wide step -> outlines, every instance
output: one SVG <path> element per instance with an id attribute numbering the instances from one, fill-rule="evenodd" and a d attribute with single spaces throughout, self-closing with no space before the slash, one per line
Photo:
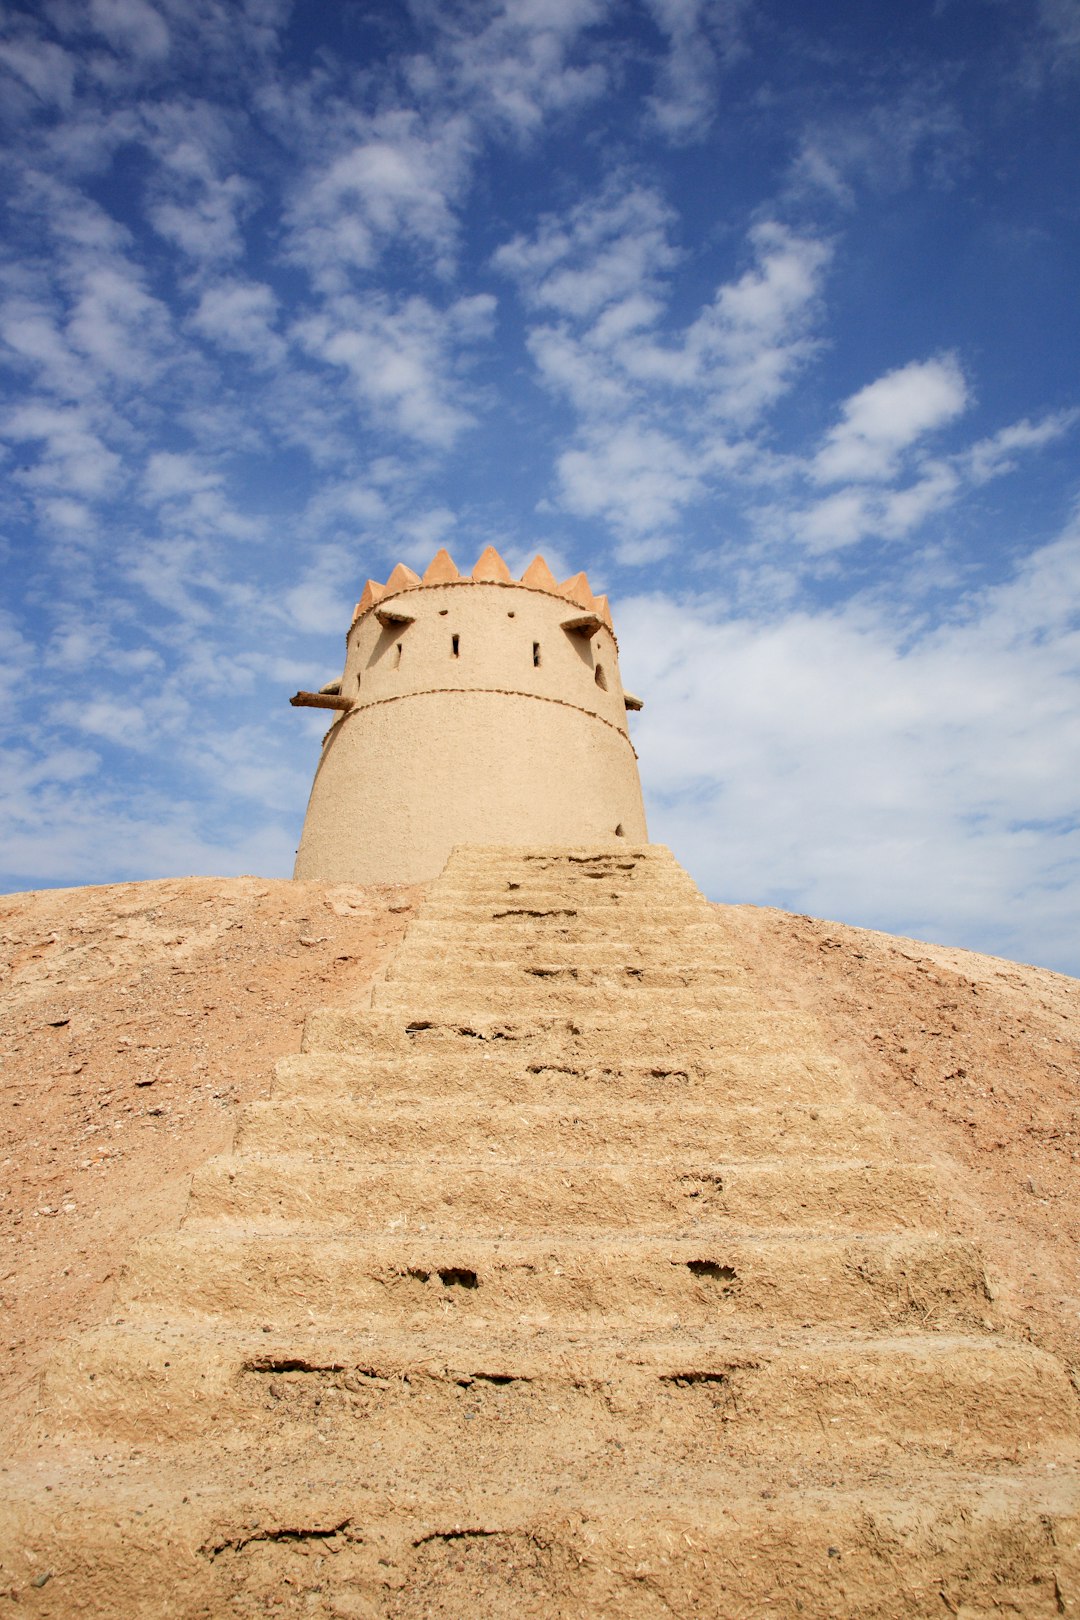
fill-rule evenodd
<path id="1" fill-rule="evenodd" d="M 627 1163 L 662 1155 L 697 1162 L 712 1144 L 722 1148 L 726 1160 L 809 1153 L 882 1158 L 893 1146 L 885 1118 L 872 1109 L 841 1105 L 762 1104 L 725 1108 L 685 1103 L 678 1093 L 668 1096 L 659 1115 L 655 1104 L 629 1103 L 618 1106 L 591 1098 L 584 1104 L 518 1102 L 513 1112 L 495 1112 L 470 1100 L 456 1098 L 432 1101 L 417 1096 L 395 1105 L 369 1093 L 361 1100 L 329 1100 L 317 1093 L 256 1102 L 244 1110 L 235 1145 L 241 1154 L 285 1153 L 342 1156 L 374 1162 L 418 1159 L 438 1164 L 472 1157 L 521 1158 L 533 1163 L 587 1158 Z"/>
<path id="2" fill-rule="evenodd" d="M 822 1106 L 823 1095 L 835 1102 L 854 1096 L 851 1074 L 833 1057 L 814 1054 L 709 1053 L 689 1062 L 673 1052 L 640 1063 L 631 1052 L 605 1059 L 566 1053 L 519 1053 L 514 1041 L 444 1037 L 440 1026 L 430 1026 L 409 1039 L 408 1061 L 386 1055 L 361 1055 L 318 1046 L 276 1063 L 273 1100 L 304 1097 L 379 1102 L 439 1099 L 467 1107 L 479 1103 L 510 1108 L 548 1103 L 587 1109 L 632 1101 L 650 1106 L 656 1119 L 670 1108 L 688 1104 L 722 1110 L 733 1106 L 783 1105 Z M 332 1039 L 330 1032 L 321 1028 L 314 1038 Z"/>
<path id="3" fill-rule="evenodd" d="M 820 1161 L 719 1164 L 705 1157 L 696 1165 L 661 1160 L 643 1164 L 557 1163 L 543 1167 L 514 1161 L 442 1163 L 436 1176 L 428 1164 L 355 1164 L 286 1154 L 213 1159 L 195 1174 L 186 1225 L 245 1223 L 388 1232 L 407 1222 L 411 1229 L 524 1237 L 529 1231 L 619 1230 L 645 1233 L 731 1227 L 772 1229 L 789 1227 L 870 1232 L 937 1224 L 941 1201 L 936 1173 L 929 1167 L 876 1163 Z"/>
<path id="4" fill-rule="evenodd" d="M 53 1570 L 46 1608 L 26 1578 L 27 1563 L 4 1559 L 4 1579 L 21 1582 L 40 1613 L 124 1615 L 126 1620 L 178 1620 L 225 1613 L 333 1614 L 404 1620 L 481 1615 L 487 1620 L 538 1620 L 550 1614 L 629 1617 L 795 1615 L 820 1620 L 920 1620 L 943 1614 L 1061 1620 L 1080 1595 L 1076 1490 L 1048 1465 L 1014 1469 L 1009 1477 L 960 1469 L 916 1477 L 876 1468 L 870 1477 L 831 1487 L 802 1472 L 729 1468 L 714 1492 L 699 1492 L 692 1478 L 665 1500 L 622 1480 L 617 1456 L 606 1464 L 601 1485 L 574 1491 L 572 1512 L 554 1491 L 527 1484 L 503 1496 L 468 1486 L 471 1470 L 435 1484 L 428 1470 L 405 1473 L 391 1494 L 327 1474 L 317 1442 L 276 1490 L 226 1477 L 194 1497 L 138 1468 L 87 1460 L 88 1488 L 73 1493 L 62 1484 L 44 1501 L 35 1492 L 9 1491 L 6 1514 L 10 1547 L 39 1547 Z M 162 1571 L 168 1572 L 168 1610 L 163 1609 Z"/>
<path id="5" fill-rule="evenodd" d="M 368 1330 L 426 1332 L 433 1326 L 480 1336 L 511 1325 L 525 1337 L 588 1333 L 599 1318 L 640 1334 L 701 1331 L 719 1324 L 836 1324 L 868 1330 L 925 1327 L 981 1328 L 992 1323 L 983 1266 L 972 1244 L 935 1236 L 721 1236 L 715 1233 L 678 1239 L 549 1237 L 510 1241 L 417 1234 L 403 1213 L 396 1235 L 381 1240 L 327 1235 L 260 1235 L 189 1229 L 138 1245 L 121 1278 L 120 1305 L 125 1315 L 140 1320 L 161 1312 L 290 1327 L 362 1321 Z"/>
<path id="6" fill-rule="evenodd" d="M 444 1336 L 373 1343 L 309 1334 L 228 1333 L 179 1324 L 152 1331 L 121 1327 L 99 1328 L 81 1343 L 77 1359 L 62 1355 L 48 1370 L 42 1387 L 53 1419 L 42 1432 L 140 1445 L 149 1430 L 173 1443 L 233 1431 L 232 1444 L 261 1444 L 291 1433 L 291 1445 L 310 1445 L 311 1431 L 333 1448 L 414 1446 L 427 1451 L 432 1470 L 450 1469 L 462 1444 L 489 1449 L 485 1472 L 528 1467 L 557 1475 L 569 1428 L 603 1451 L 616 1446 L 626 1464 L 679 1469 L 691 1461 L 711 1468 L 757 1451 L 800 1453 L 809 1437 L 834 1455 L 859 1447 L 915 1454 L 1027 1459 L 1077 1439 L 1076 1400 L 1058 1361 L 1028 1346 L 996 1339 L 926 1335 L 883 1339 L 802 1335 L 790 1344 L 739 1334 L 642 1346 L 587 1342 L 540 1354 L 505 1334 L 492 1334 L 484 1346 L 447 1344 Z"/>

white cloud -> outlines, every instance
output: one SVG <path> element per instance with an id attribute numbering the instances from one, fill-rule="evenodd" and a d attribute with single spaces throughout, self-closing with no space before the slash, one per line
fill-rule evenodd
<path id="1" fill-rule="evenodd" d="M 770 220 L 754 227 L 748 236 L 757 262 L 737 280 L 720 288 L 713 303 L 688 330 L 686 346 L 715 410 L 726 418 L 744 423 L 751 422 L 789 388 L 797 368 L 814 350 L 806 330 L 817 304 L 822 276 L 830 258 L 830 246 L 816 237 L 798 234 Z"/>
<path id="2" fill-rule="evenodd" d="M 1045 74 L 1063 78 L 1076 72 L 1080 65 L 1080 0 L 1039 0 L 1037 9 L 1040 38 L 1029 43 L 1029 59 L 1026 65 L 1029 83 L 1036 87 Z"/>
<path id="3" fill-rule="evenodd" d="M 191 324 L 198 332 L 223 348 L 245 354 L 260 368 L 278 365 L 286 354 L 286 345 L 274 329 L 279 305 L 273 292 L 266 284 L 233 280 L 221 281 L 205 290 L 191 318 Z"/>
<path id="4" fill-rule="evenodd" d="M 234 170 L 235 141 L 226 111 L 207 102 L 183 99 L 147 102 L 141 109 L 144 125 L 139 137 L 155 161 L 148 187 L 147 216 L 157 233 L 172 243 L 198 265 L 238 258 L 244 249 L 242 222 L 258 196 L 250 179 Z"/>
<path id="5" fill-rule="evenodd" d="M 445 506 L 438 506 L 416 514 L 401 522 L 398 531 L 403 540 L 397 549 L 401 560 L 421 571 L 426 567 L 440 546 L 453 544 L 451 538 L 457 521 L 455 513 Z"/>
<path id="6" fill-rule="evenodd" d="M 302 347 L 328 364 L 346 369 L 360 404 L 377 421 L 422 444 L 447 449 L 471 423 L 473 417 L 461 402 L 461 387 L 456 375 L 463 355 L 471 345 L 488 334 L 495 302 L 488 294 L 459 299 L 442 312 L 422 297 L 413 297 L 394 307 L 386 298 L 338 299 L 326 312 L 299 322 L 294 335 Z"/>
<path id="7" fill-rule="evenodd" d="M 100 372 L 129 383 L 146 384 L 163 366 L 171 341 L 171 317 L 166 305 L 146 292 L 137 273 L 122 264 L 112 263 L 86 268 L 81 277 L 81 289 L 65 326 L 69 344 L 92 361 Z"/>
<path id="8" fill-rule="evenodd" d="M 489 19 L 481 29 L 469 29 L 470 12 L 464 8 L 433 7 L 427 16 L 443 33 L 433 60 L 419 59 L 412 64 L 413 84 L 418 93 L 429 88 L 434 74 L 442 77 L 447 93 L 468 106 L 473 116 L 524 139 L 536 135 L 546 118 L 572 112 L 597 99 L 608 85 L 607 71 L 602 61 L 573 62 L 572 55 L 590 28 L 604 20 L 610 10 L 609 0 L 499 0 L 488 9 Z"/>
<path id="9" fill-rule="evenodd" d="M 722 66 L 744 53 L 741 24 L 748 0 L 646 0 L 647 8 L 667 41 L 668 50 L 657 74 L 657 89 L 646 101 L 655 124 L 668 139 L 680 143 L 704 136 L 716 111 L 717 85 Z"/>
<path id="10" fill-rule="evenodd" d="M 749 231 L 750 267 L 718 288 L 712 300 L 679 331 L 662 333 L 668 294 L 663 278 L 679 261 L 668 235 L 673 218 L 656 192 L 631 185 L 573 209 L 566 218 L 546 217 L 532 236 L 519 235 L 499 249 L 493 263 L 518 281 L 528 306 L 557 312 L 559 320 L 533 325 L 526 340 L 545 384 L 572 402 L 581 423 L 573 441 L 555 459 L 560 497 L 566 511 L 601 518 L 616 532 L 620 559 L 629 564 L 654 560 L 669 551 L 680 514 L 703 499 L 718 477 L 736 471 L 752 449 L 748 440 L 727 442 L 720 424 L 747 431 L 784 392 L 815 347 L 809 334 L 830 252 L 828 243 L 766 221 Z"/>
<path id="11" fill-rule="evenodd" d="M 152 454 L 149 458 L 143 480 L 143 493 L 155 502 L 188 497 L 195 493 L 218 488 L 223 481 L 223 475 L 207 467 L 194 455 L 160 451 Z"/>
<path id="12" fill-rule="evenodd" d="M 132 749 L 141 749 L 147 745 L 149 727 L 147 715 L 137 705 L 99 696 L 57 702 L 54 707 L 53 721 L 83 735 L 102 738 L 113 744 Z"/>
<path id="13" fill-rule="evenodd" d="M 787 477 L 802 471 L 816 484 L 838 483 L 842 486 L 808 502 L 795 495 L 760 506 L 753 515 L 758 532 L 772 541 L 796 540 L 813 557 L 848 548 L 870 537 L 898 540 L 915 533 L 928 518 L 954 504 L 968 489 L 1013 471 L 1022 456 L 1057 441 L 1080 419 L 1080 411 L 1055 412 L 1034 423 L 1026 418 L 948 456 L 929 457 L 918 443 L 924 435 L 949 422 L 965 408 L 968 390 L 955 360 L 912 362 L 860 390 L 842 406 L 842 421 L 832 430 L 817 453 L 805 464 L 788 463 L 783 470 Z M 758 482 L 769 482 L 765 469 Z"/>
<path id="14" fill-rule="evenodd" d="M 837 490 L 801 508 L 775 506 L 760 514 L 764 527 L 778 538 L 795 538 L 811 556 L 821 556 L 856 544 L 870 536 L 898 540 L 913 532 L 934 513 L 951 504 L 961 490 L 961 478 L 948 463 L 927 463 L 922 467 L 920 476 L 910 484 L 891 490 L 860 484 Z"/>
<path id="15" fill-rule="evenodd" d="M 900 191 L 920 180 L 944 189 L 952 185 L 969 160 L 973 144 L 959 112 L 933 77 L 928 83 L 908 83 L 898 95 L 883 98 L 877 78 L 872 79 L 870 93 L 874 98 L 867 106 L 859 104 L 812 123 L 803 134 L 791 170 L 789 192 L 797 198 L 815 200 L 822 192 L 846 210 L 855 206 L 860 186 L 879 193 Z"/>
<path id="16" fill-rule="evenodd" d="M 961 615 L 936 629 L 860 602 L 827 613 L 796 610 L 759 620 L 729 618 L 722 605 L 703 598 L 643 597 L 619 603 L 623 676 L 648 705 L 635 730 L 651 806 L 651 836 L 669 843 L 716 897 L 767 903 L 1032 959 L 1080 964 L 1074 933 L 1080 893 L 1080 672 L 1076 625 L 1080 609 L 1080 524 L 1074 523 L 1060 540 L 1036 553 L 1005 584 L 972 596 Z"/>
<path id="17" fill-rule="evenodd" d="M 96 532 L 98 525 L 92 510 L 82 502 L 65 497 L 60 497 L 41 501 L 41 515 L 43 523 L 55 530 L 67 531 L 72 534 L 90 535 Z"/>
<path id="18" fill-rule="evenodd" d="M 639 422 L 630 422 L 587 437 L 584 447 L 567 450 L 558 459 L 557 467 L 563 504 L 579 516 L 602 516 L 626 539 L 637 544 L 626 560 L 651 560 L 671 547 L 667 536 L 684 506 L 700 497 L 703 488 L 701 463 L 672 437 Z M 652 545 L 643 553 L 640 542 L 648 535 Z"/>
<path id="19" fill-rule="evenodd" d="M 1036 422 L 1025 418 L 1002 429 L 971 447 L 963 459 L 969 476 L 976 483 L 982 483 L 1013 470 L 1017 463 L 1019 453 L 1033 449 L 1040 449 L 1061 437 L 1080 419 L 1080 410 L 1067 410 L 1049 414 Z"/>
<path id="20" fill-rule="evenodd" d="M 185 205 L 174 201 L 161 201 L 150 207 L 149 216 L 159 234 L 174 244 L 196 261 L 237 258 L 244 249 L 237 215 L 250 195 L 250 187 L 236 175 L 222 180 L 208 181 L 201 187 L 195 200 Z"/>
<path id="21" fill-rule="evenodd" d="M 34 489 L 90 499 L 103 495 L 117 485 L 121 471 L 121 460 L 102 440 L 94 430 L 91 415 L 83 408 L 63 408 L 44 401 L 32 401 L 10 411 L 0 424 L 0 436 L 16 443 L 39 443 L 42 447 L 40 457 L 34 465 L 18 475 L 21 482 Z"/>
<path id="22" fill-rule="evenodd" d="M 610 303 L 644 295 L 655 283 L 657 277 L 676 263 L 679 255 L 668 240 L 676 216 L 657 191 L 632 184 L 625 189 L 610 187 L 603 195 L 573 207 L 566 216 L 546 216 L 532 237 L 520 234 L 501 246 L 492 258 L 495 269 L 517 280 L 528 302 L 580 320 L 595 315 Z"/>
<path id="23" fill-rule="evenodd" d="M 945 356 L 927 361 L 913 361 L 865 386 L 843 404 L 840 422 L 832 429 L 812 462 L 812 475 L 819 484 L 848 481 L 884 481 L 894 476 L 901 454 L 924 436 L 950 423 L 966 409 L 969 399 L 966 382 L 955 356 Z"/>
<path id="24" fill-rule="evenodd" d="M 305 579 L 285 592 L 282 601 L 284 615 L 291 626 L 303 631 L 320 632 L 331 626 L 348 626 L 356 594 L 346 560 L 339 556 L 336 560 L 323 558 Z"/>
<path id="25" fill-rule="evenodd" d="M 445 276 L 452 266 L 458 228 L 453 206 L 467 179 L 471 137 L 467 121 L 453 116 L 426 128 L 416 111 L 396 109 L 363 123 L 360 137 L 340 146 L 329 158 L 314 160 L 299 182 L 287 214 L 290 257 L 307 268 L 317 286 L 329 292 L 346 290 L 356 269 L 371 269 L 389 244 L 402 241 L 434 257 L 434 269 Z"/>
<path id="26" fill-rule="evenodd" d="M 40 386 L 69 399 L 78 399 L 93 391 L 96 379 L 84 356 L 76 355 L 59 329 L 56 312 L 44 303 L 16 293 L 5 300 L 0 310 L 0 337 L 11 353 L 32 370 Z"/>
<path id="27" fill-rule="evenodd" d="M 738 279 L 720 286 L 711 302 L 681 332 L 662 338 L 654 334 L 663 316 L 661 273 L 674 267 L 678 256 L 667 239 L 672 216 L 656 193 L 633 188 L 622 196 L 576 209 L 566 221 L 545 220 L 533 238 L 516 237 L 495 254 L 496 267 L 517 277 L 530 304 L 556 309 L 564 318 L 560 325 L 534 327 L 527 341 L 547 382 L 568 393 L 584 414 L 600 414 L 627 407 L 636 395 L 655 388 L 693 391 L 710 414 L 748 425 L 790 386 L 796 371 L 814 349 L 806 331 L 814 313 L 830 248 L 816 237 L 797 235 L 776 222 L 759 223 L 748 234 L 754 262 Z"/>
<path id="28" fill-rule="evenodd" d="M 0 42 L 0 61 L 25 84 L 44 102 L 67 108 L 72 102 L 75 71 L 75 64 L 70 54 L 54 43 L 29 37 Z"/>
<path id="29" fill-rule="evenodd" d="M 170 42 L 169 30 L 159 11 L 144 0 L 90 0 L 89 15 L 93 25 L 117 51 L 127 52 L 144 61 L 157 61 L 168 53 Z"/>

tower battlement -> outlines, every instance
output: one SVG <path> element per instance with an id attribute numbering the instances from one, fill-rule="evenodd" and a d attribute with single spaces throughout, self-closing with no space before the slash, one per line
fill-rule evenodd
<path id="1" fill-rule="evenodd" d="M 418 881 L 438 874 L 455 844 L 590 844 L 647 839 L 636 761 L 625 714 L 642 703 L 623 689 L 607 597 L 594 595 L 583 572 L 560 584 L 539 555 L 516 581 L 496 549 L 488 546 L 469 575 L 462 575 L 447 552 L 440 550 L 422 576 L 400 563 L 385 582 L 367 581 L 348 631 L 343 675 L 317 694 L 299 693 L 293 701 L 338 711 L 323 743 L 294 872 L 297 877 L 359 882 Z"/>

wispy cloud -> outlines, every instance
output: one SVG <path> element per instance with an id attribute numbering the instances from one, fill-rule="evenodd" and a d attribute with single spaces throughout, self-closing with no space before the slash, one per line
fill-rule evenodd
<path id="1" fill-rule="evenodd" d="M 744 20 L 749 8 L 748 0 L 646 0 L 647 8 L 668 47 L 657 71 L 656 87 L 646 103 L 656 126 L 667 139 L 679 144 L 702 138 L 716 115 L 722 69 L 745 53 Z"/>
<path id="2" fill-rule="evenodd" d="M 466 391 L 459 375 L 466 348 L 489 335 L 495 304 L 491 295 L 479 294 L 456 301 L 441 310 L 422 297 L 414 297 L 395 307 L 387 298 L 342 298 L 297 325 L 295 338 L 307 352 L 347 373 L 360 407 L 378 422 L 389 423 L 407 437 L 434 447 L 450 446 L 474 419 L 464 402 Z"/>
<path id="3" fill-rule="evenodd" d="M 727 283 L 681 328 L 670 325 L 671 277 L 681 257 L 670 239 L 674 216 L 657 192 L 632 185 L 573 210 L 566 219 L 545 218 L 531 237 L 518 236 L 498 250 L 494 265 L 517 281 L 529 307 L 561 317 L 532 326 L 527 341 L 545 386 L 571 400 L 581 422 L 573 443 L 556 457 L 558 496 L 571 513 L 602 517 L 615 532 L 621 561 L 648 562 L 669 552 L 680 512 L 703 498 L 716 476 L 729 474 L 748 448 L 724 437 L 725 430 L 747 431 L 787 390 L 815 348 L 811 329 L 830 252 L 828 243 L 768 220 L 751 227 L 747 244 L 748 267 Z"/>
<path id="4" fill-rule="evenodd" d="M 902 454 L 923 437 L 957 418 L 968 405 L 968 388 L 956 357 L 948 356 L 905 365 L 865 386 L 844 403 L 839 420 L 812 461 L 811 474 L 816 482 L 827 484 L 848 481 L 883 481 L 894 477 Z"/>
<path id="5" fill-rule="evenodd" d="M 799 609 L 759 619 L 731 616 L 723 604 L 704 597 L 650 595 L 622 605 L 620 628 L 624 674 L 648 702 L 636 734 L 653 808 L 652 835 L 686 850 L 714 892 L 1014 954 L 1030 953 L 1037 930 L 1044 955 L 1076 959 L 1071 934 L 1080 894 L 1080 845 L 1074 787 L 1080 764 L 1080 690 L 1073 625 L 1080 608 L 1080 530 L 1075 523 L 996 588 L 971 594 L 953 620 L 939 627 L 861 602 L 827 611 Z"/>
<path id="6" fill-rule="evenodd" d="M 361 127 L 343 139 L 333 156 L 316 158 L 299 178 L 286 216 L 288 256 L 307 270 L 318 288 L 335 294 L 348 288 L 356 271 L 371 270 L 390 245 L 402 244 L 427 257 L 437 275 L 446 276 L 452 270 L 458 229 L 455 205 L 468 179 L 471 138 L 468 120 L 450 115 L 426 125 L 414 110 L 396 109 L 356 123 Z"/>
<path id="7" fill-rule="evenodd" d="M 610 0 L 501 0 L 492 6 L 452 8 L 428 4 L 418 8 L 436 34 L 432 55 L 410 64 L 413 88 L 429 92 L 434 78 L 440 78 L 451 101 L 468 105 L 478 121 L 522 139 L 534 138 L 547 118 L 570 112 L 596 100 L 609 85 L 606 62 L 589 52 L 589 31 L 606 20 L 612 11 Z"/>

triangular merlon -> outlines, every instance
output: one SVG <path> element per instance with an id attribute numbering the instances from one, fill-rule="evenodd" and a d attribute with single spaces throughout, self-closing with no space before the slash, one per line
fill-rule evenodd
<path id="1" fill-rule="evenodd" d="M 521 583 L 532 588 L 558 594 L 560 588 L 545 559 L 542 555 L 538 554 L 529 565 L 521 577 Z"/>
<path id="2" fill-rule="evenodd" d="M 403 563 L 398 563 L 390 575 L 385 588 L 386 594 L 414 587 L 421 584 L 420 576 L 413 570 Z"/>
<path id="3" fill-rule="evenodd" d="M 427 585 L 454 582 L 461 578 L 459 571 L 451 556 L 445 548 L 440 548 L 423 574 L 423 584 Z"/>
<path id="4" fill-rule="evenodd" d="M 572 601 L 577 603 L 588 612 L 593 612 L 595 608 L 595 600 L 590 589 L 587 577 L 584 572 L 580 572 L 560 584 L 558 588 L 560 594 Z"/>
<path id="5" fill-rule="evenodd" d="M 477 582 L 513 583 L 511 574 L 502 556 L 494 546 L 489 545 L 483 552 L 472 570 L 472 579 Z"/>
<path id="6" fill-rule="evenodd" d="M 358 617 L 374 606 L 386 593 L 386 587 L 375 581 L 368 578 L 360 599 L 356 606 L 356 611 L 354 617 Z"/>

